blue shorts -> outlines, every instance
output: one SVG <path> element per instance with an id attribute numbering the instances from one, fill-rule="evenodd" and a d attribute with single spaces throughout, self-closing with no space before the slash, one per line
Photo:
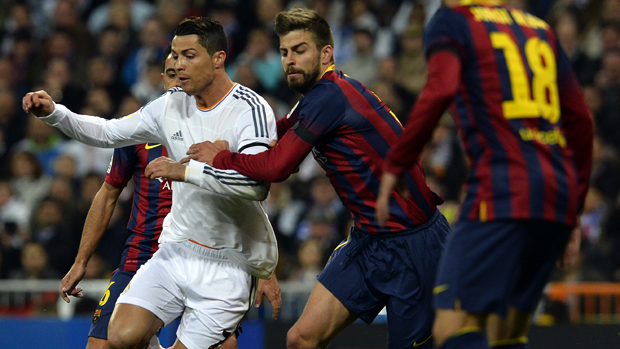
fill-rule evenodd
<path id="1" fill-rule="evenodd" d="M 104 294 L 100 300 L 93 316 L 90 330 L 88 336 L 107 340 L 107 331 L 109 322 L 116 303 L 117 299 L 121 293 L 135 274 L 133 271 L 125 271 L 117 270 L 114 274 Z"/>
<path id="2" fill-rule="evenodd" d="M 535 308 L 556 262 L 562 254 L 571 232 L 572 228 L 559 223 L 528 220 L 503 220 L 494 222 L 461 221 L 456 224 L 441 262 L 435 292 L 435 307 L 439 309 L 461 309 L 474 314 L 488 314 L 492 313 L 505 316 L 510 305 L 523 313 L 531 313 Z"/>
<path id="3" fill-rule="evenodd" d="M 387 235 L 370 235 L 353 228 L 347 240 L 334 250 L 325 268 L 318 279 L 343 305 L 367 323 L 371 323 L 383 308 L 387 307 L 388 335 L 388 348 L 411 348 L 414 344 L 418 348 L 431 348 L 432 342 L 430 338 L 434 315 L 432 304 L 432 291 L 441 254 L 450 231 L 450 227 L 443 215 L 438 210 L 429 222 L 409 232 Z"/>

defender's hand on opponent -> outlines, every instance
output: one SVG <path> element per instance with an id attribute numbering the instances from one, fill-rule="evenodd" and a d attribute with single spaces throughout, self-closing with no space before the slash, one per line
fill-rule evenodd
<path id="1" fill-rule="evenodd" d="M 50 115 L 55 109 L 54 103 L 51 97 L 44 91 L 40 90 L 41 91 L 31 92 L 26 94 L 23 98 L 22 103 L 22 107 L 24 111 L 28 113 L 31 112 L 37 117 L 42 117 Z"/>
<path id="2" fill-rule="evenodd" d="M 262 302 L 263 296 L 267 297 L 272 307 L 273 311 L 273 319 L 276 320 L 280 311 L 282 303 L 280 287 L 278 283 L 275 275 L 272 275 L 270 279 L 259 279 L 256 296 L 255 303 L 256 308 L 260 307 Z"/>
<path id="3" fill-rule="evenodd" d="M 153 180 L 159 178 L 165 178 L 174 181 L 185 181 L 185 176 L 186 166 L 183 165 L 167 157 L 159 157 L 150 162 L 145 169 L 145 175 L 148 179 Z"/>
<path id="4" fill-rule="evenodd" d="M 207 141 L 200 143 L 193 144 L 186 153 L 188 156 L 180 160 L 182 164 L 189 162 L 190 160 L 194 160 L 208 164 L 213 167 L 213 161 L 216 155 L 223 150 L 228 150 L 229 146 L 227 141 L 218 140 L 214 142 Z"/>
<path id="5" fill-rule="evenodd" d="M 82 288 L 76 288 L 77 284 L 83 279 L 86 270 L 86 266 L 81 264 L 75 263 L 71 268 L 62 280 L 61 284 L 61 288 L 60 295 L 67 303 L 71 302 L 69 296 L 71 296 L 79 298 L 83 298 Z"/>

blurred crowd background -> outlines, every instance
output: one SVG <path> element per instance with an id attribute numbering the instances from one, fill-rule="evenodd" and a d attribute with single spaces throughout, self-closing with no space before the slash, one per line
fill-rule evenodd
<path id="1" fill-rule="evenodd" d="M 422 36 L 430 1 L 386 0 L 316 0 L 300 1 L 270 0 L 21 0 L 0 2 L 0 279 L 61 279 L 75 259 L 86 214 L 104 178 L 113 150 L 92 148 L 69 139 L 50 126 L 21 111 L 21 100 L 25 92 L 42 89 L 71 110 L 110 119 L 128 115 L 164 92 L 160 78 L 162 53 L 172 38 L 175 25 L 186 16 L 209 16 L 221 22 L 229 39 L 228 72 L 232 79 L 262 94 L 272 106 L 278 119 L 284 116 L 300 97 L 287 88 L 280 60 L 277 37 L 273 31 L 273 19 L 277 12 L 297 6 L 316 9 L 332 26 L 335 42 L 336 68 L 361 81 L 374 92 L 394 111 L 404 125 L 426 78 Z M 620 233 L 620 4 L 620 0 L 568 0 L 560 1 L 509 1 L 512 5 L 533 11 L 553 26 L 575 69 L 596 124 L 593 171 L 590 190 L 581 221 L 583 235 L 580 264 L 574 269 L 556 276 L 556 280 L 591 281 L 620 281 Z M 273 183 L 266 209 L 277 235 L 281 254 L 276 276 L 281 280 L 315 280 L 334 247 L 347 236 L 352 221 L 323 172 L 311 157 L 301 165 L 300 172 L 282 183 Z M 440 208 L 452 223 L 456 216 L 468 166 L 451 118 L 446 114 L 421 157 L 429 186 L 447 200 Z M 106 233 L 88 267 L 87 278 L 108 278 L 119 262 L 125 239 L 132 190 L 128 187 L 123 194 Z"/>

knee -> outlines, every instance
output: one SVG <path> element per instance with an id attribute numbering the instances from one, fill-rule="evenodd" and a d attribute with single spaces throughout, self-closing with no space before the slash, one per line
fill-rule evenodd
<path id="1" fill-rule="evenodd" d="M 287 349 L 302 349 L 315 348 L 319 348 L 318 342 L 312 340 L 306 336 L 303 336 L 298 327 L 294 326 L 287 332 Z"/>
<path id="2" fill-rule="evenodd" d="M 108 329 L 108 344 L 110 349 L 130 349 L 138 347 L 141 339 L 136 336 L 134 331 L 133 331 L 128 327 L 121 328 L 117 327 L 113 327 L 111 323 Z"/>

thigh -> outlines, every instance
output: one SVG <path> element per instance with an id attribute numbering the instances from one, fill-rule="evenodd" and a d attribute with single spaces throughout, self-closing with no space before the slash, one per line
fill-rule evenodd
<path id="1" fill-rule="evenodd" d="M 509 300 L 519 270 L 519 266 L 526 242 L 526 230 L 520 221 L 507 221 L 481 222 L 466 221 L 457 223 L 442 258 L 439 269 L 435 290 L 435 309 L 461 309 L 469 313 L 478 314 L 496 313 L 502 316 L 506 315 Z"/>
<path id="2" fill-rule="evenodd" d="M 187 265 L 185 270 L 187 277 L 185 307 L 177 333 L 180 342 L 189 348 L 200 347 L 217 347 L 229 339 L 241 324 L 251 306 L 256 291 L 257 279 L 228 260 L 220 259 L 204 259 L 198 256 Z"/>
<path id="3" fill-rule="evenodd" d="M 132 343 L 148 343 L 150 340 L 164 324 L 157 316 L 147 309 L 131 304 L 121 303 L 116 305 L 110 321 L 109 328 L 110 342 L 115 338 L 121 338 Z"/>
<path id="4" fill-rule="evenodd" d="M 510 305 L 515 307 L 519 311 L 523 313 L 532 313 L 535 309 L 539 301 L 545 286 L 548 282 L 552 271 L 557 261 L 561 256 L 571 234 L 572 228 L 559 223 L 539 221 L 530 221 L 525 227 L 527 236 L 526 243 L 524 248 L 525 252 L 521 257 L 519 270 L 511 296 L 510 301 Z"/>
<path id="5" fill-rule="evenodd" d="M 295 331 L 299 336 L 313 343 L 323 344 L 320 347 L 324 347 L 338 334 L 357 319 L 357 316 L 343 305 L 326 287 L 317 281 L 312 291 L 302 314 L 290 331 Z"/>
<path id="6" fill-rule="evenodd" d="M 95 310 L 88 336 L 105 340 L 107 339 L 108 325 L 118 297 L 125 288 L 135 274 L 135 272 L 130 272 L 117 270 L 111 279 L 109 284 L 101 298 Z"/>
<path id="7" fill-rule="evenodd" d="M 377 241 L 383 247 L 375 249 L 373 255 L 382 255 L 385 262 L 384 269 L 377 272 L 376 287 L 387 296 L 388 336 L 388 348 L 405 348 L 413 346 L 417 348 L 432 348 L 431 336 L 434 317 L 433 300 L 433 289 L 439 261 L 449 229 L 448 223 L 442 220 L 423 230 L 415 233 Z M 391 275 L 386 279 L 382 279 L 380 275 Z"/>
<path id="8" fill-rule="evenodd" d="M 333 252 L 328 262 L 318 279 L 321 285 L 319 289 L 325 288 L 331 296 L 336 298 L 348 310 L 367 323 L 371 323 L 386 304 L 386 297 L 369 282 L 369 276 L 375 268 L 374 260 L 370 262 L 364 258 L 368 255 L 366 250 L 371 238 L 366 234 L 353 229 L 346 241 L 339 245 Z"/>
<path id="9" fill-rule="evenodd" d="M 184 307 L 183 302 L 185 298 L 184 290 L 180 281 L 185 261 L 185 257 L 174 253 L 168 244 L 162 244 L 159 249 L 148 262 L 141 267 L 118 298 L 117 304 L 129 304 L 137 306 L 147 310 L 152 313 L 166 325 L 182 314 Z"/>

